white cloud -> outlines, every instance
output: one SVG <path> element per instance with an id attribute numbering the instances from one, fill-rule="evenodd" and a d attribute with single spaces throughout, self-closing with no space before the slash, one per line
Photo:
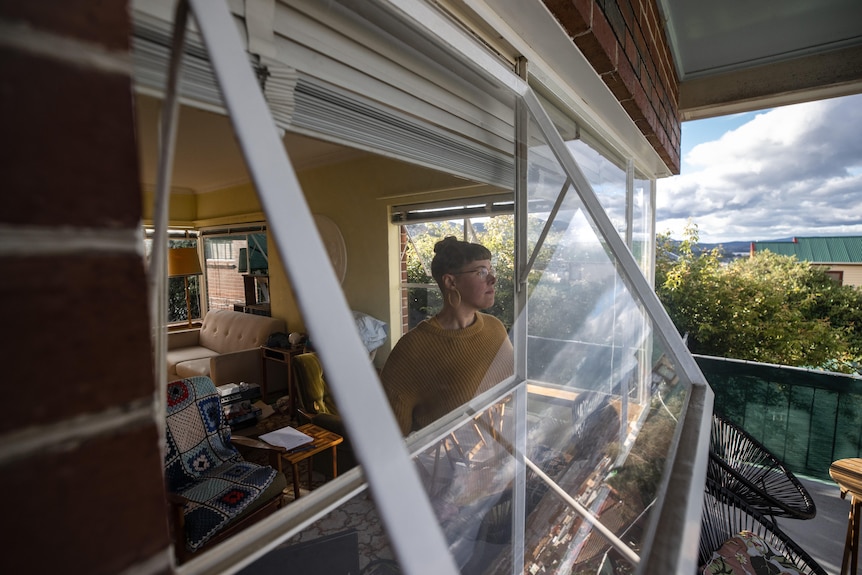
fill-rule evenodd
<path id="1" fill-rule="evenodd" d="M 675 237 L 681 237 L 682 228 L 690 218 L 698 226 L 702 242 L 773 239 L 794 236 L 862 234 L 862 95 L 846 97 L 777 108 L 757 115 L 750 121 L 712 141 L 696 145 L 685 158 L 683 174 L 658 181 L 657 232 L 671 231 Z"/>

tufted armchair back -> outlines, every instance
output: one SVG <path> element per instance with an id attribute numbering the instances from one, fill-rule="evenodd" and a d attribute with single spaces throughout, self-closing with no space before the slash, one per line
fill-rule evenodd
<path id="1" fill-rule="evenodd" d="M 211 310 L 206 315 L 202 324 L 199 336 L 199 345 L 220 353 L 225 353 L 259 347 L 265 344 L 271 333 L 285 331 L 285 322 L 280 319 L 228 310 Z"/>

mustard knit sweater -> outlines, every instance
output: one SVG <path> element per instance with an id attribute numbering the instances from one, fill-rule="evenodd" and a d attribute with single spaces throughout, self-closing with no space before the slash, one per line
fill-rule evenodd
<path id="1" fill-rule="evenodd" d="M 504 326 L 496 317 L 478 312 L 476 322 L 463 329 L 451 330 L 443 329 L 435 318 L 423 321 L 399 340 L 393 349 L 381 373 L 381 381 L 402 432 L 406 435 L 427 425 L 458 407 L 513 373 L 513 349 Z"/>

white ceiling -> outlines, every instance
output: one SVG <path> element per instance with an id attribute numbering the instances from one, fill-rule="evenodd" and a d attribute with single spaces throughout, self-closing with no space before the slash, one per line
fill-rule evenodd
<path id="1" fill-rule="evenodd" d="M 809 55 L 862 44 L 862 2 L 858 0 L 725 0 L 719 1 L 661 0 L 669 17 L 666 24 L 675 55 L 681 81 Z"/>
<path id="2" fill-rule="evenodd" d="M 684 120 L 758 109 L 779 105 L 862 92 L 862 0 L 658 0 L 665 19 L 665 28 L 674 58 L 680 82 L 680 111 Z"/>
<path id="3" fill-rule="evenodd" d="M 250 180 L 242 155 L 235 139 L 233 129 L 228 118 L 224 115 L 182 105 L 180 112 L 171 187 L 176 192 L 203 193 L 246 183 Z M 152 190 L 156 187 L 158 130 L 160 100 L 139 94 L 136 98 L 136 107 L 141 179 L 144 189 Z M 287 152 L 296 171 L 340 162 L 366 154 L 361 151 L 294 134 L 287 133 L 283 140 Z"/>

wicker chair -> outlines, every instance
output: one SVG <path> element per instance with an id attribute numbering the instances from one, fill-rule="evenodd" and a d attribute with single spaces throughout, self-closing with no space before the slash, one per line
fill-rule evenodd
<path id="1" fill-rule="evenodd" d="M 793 563 L 800 572 L 815 575 L 827 575 L 827 572 L 772 521 L 766 516 L 747 505 L 746 501 L 727 489 L 707 479 L 703 505 L 698 565 L 702 566 L 710 560 L 713 552 L 719 549 L 729 539 L 744 530 L 752 532 L 765 541 L 776 551 L 780 553 Z"/>
<path id="2" fill-rule="evenodd" d="M 816 505 L 806 489 L 775 455 L 745 431 L 718 415 L 713 415 L 708 471 L 709 479 L 743 498 L 755 510 L 771 517 L 790 517 L 798 519 L 810 519 L 816 515 Z"/>

